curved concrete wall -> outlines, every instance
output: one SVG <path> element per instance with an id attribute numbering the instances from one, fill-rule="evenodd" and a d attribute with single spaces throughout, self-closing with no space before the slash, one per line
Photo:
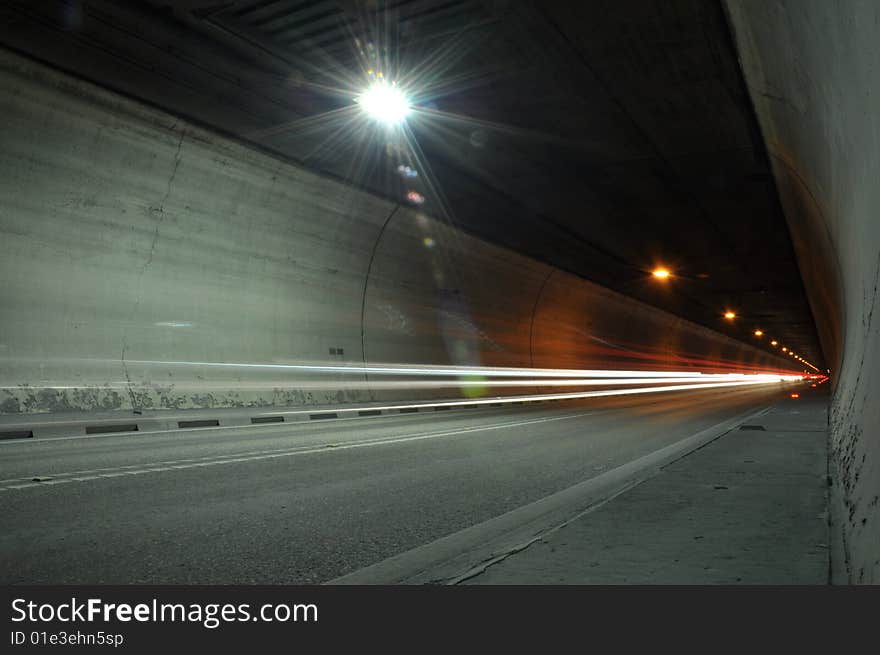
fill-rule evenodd
<path id="1" fill-rule="evenodd" d="M 409 389 L 379 392 L 349 383 L 365 378 L 311 376 L 284 367 L 301 362 L 442 364 L 500 366 L 651 368 L 788 367 L 788 362 L 473 237 L 410 208 L 398 206 L 9 53 L 0 53 L 1 140 L 0 271 L 0 413 L 94 410 L 328 404 L 358 400 L 450 396 L 455 390 L 443 389 L 417 394 Z"/>
<path id="2" fill-rule="evenodd" d="M 839 503 L 833 503 L 834 527 L 843 547 L 835 560 L 835 580 L 880 584 L 880 337 L 880 247 L 880 3 L 851 0 L 782 0 L 772 3 L 727 0 L 727 4 L 746 79 L 765 138 L 827 360 L 833 363 L 834 392 L 830 415 L 832 466 L 842 492 Z"/>
<path id="3" fill-rule="evenodd" d="M 319 392 L 299 391 L 284 370 L 196 364 L 284 363 L 295 360 L 362 361 L 360 320 L 363 288 L 372 246 L 394 205 L 313 174 L 143 106 L 5 53 L 0 60 L 0 168 L 0 231 L 2 386 L 0 412 L 96 409 L 294 404 L 344 401 L 345 387 Z"/>
<path id="4" fill-rule="evenodd" d="M 364 340 L 366 361 L 456 365 L 647 370 L 696 370 L 718 372 L 782 368 L 788 365 L 769 354 L 559 270 L 468 235 L 411 209 L 402 208 L 391 216 L 380 237 L 370 269 L 365 300 Z M 415 398 L 448 397 L 450 389 L 408 393 Z M 392 398 L 393 392 L 372 393 L 375 398 Z M 524 389 L 510 388 L 507 393 L 522 393 Z M 492 389 L 492 394 L 505 394 L 504 390 Z"/>
<path id="5" fill-rule="evenodd" d="M 722 372 L 784 368 L 777 359 L 750 346 L 563 272 L 555 271 L 544 286 L 534 314 L 531 349 L 533 354 L 532 362 L 535 367 L 614 368 L 632 370 L 697 370 L 705 372 Z"/>

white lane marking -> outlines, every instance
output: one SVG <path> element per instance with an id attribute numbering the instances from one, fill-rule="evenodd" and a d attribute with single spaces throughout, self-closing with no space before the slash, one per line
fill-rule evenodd
<path id="1" fill-rule="evenodd" d="M 237 452 L 226 454 L 218 454 L 201 457 L 159 461 L 153 464 L 169 466 L 178 465 L 187 465 L 198 462 L 220 460 L 228 458 L 276 453 L 282 453 L 298 448 L 311 448 L 316 446 L 299 445 L 294 447 L 288 446 L 280 448 L 254 450 Z M 144 468 L 145 464 L 120 465 L 111 467 L 101 467 L 44 475 L 53 479 L 65 476 L 88 474 L 96 474 L 108 471 L 120 471 Z M 488 428 L 514 426 L 595 414 L 597 411 L 590 411 L 556 417 L 533 419 L 528 419 L 524 421 L 509 421 L 480 427 Z M 33 482 L 36 475 L 0 480 L 0 485 L 21 482 Z M 429 435 L 435 434 L 437 431 L 420 432 L 398 435 L 398 438 Z M 441 433 L 446 434 L 450 430 L 442 430 Z M 327 447 L 326 443 L 318 445 L 322 447 Z M 356 443 L 371 441 L 365 439 Z M 461 429 L 467 431 L 469 427 Z"/>
<path id="2" fill-rule="evenodd" d="M 278 452 L 288 452 L 292 446 L 286 446 L 278 448 L 240 451 L 227 454 L 218 454 L 201 457 L 162 460 L 154 464 L 163 465 L 190 464 L 196 462 L 254 455 L 260 455 Z M 34 482 L 33 478 L 42 475 L 53 478 L 82 474 L 94 474 L 106 471 L 114 471 L 143 468 L 145 464 L 137 464 L 92 468 L 60 473 L 33 474 L 33 475 L 0 480 L 0 485 L 18 482 Z M 515 426 L 546 421 L 600 413 L 603 410 L 595 410 L 588 412 L 584 412 L 556 417 L 542 418 L 492 424 L 488 427 L 496 426 L 498 427 Z M 402 437 L 429 435 L 437 431 L 421 432 L 398 435 Z M 308 434 L 291 434 L 289 438 L 316 436 Z M 312 446 L 301 445 L 293 448 L 307 448 Z M 246 430 L 249 426 L 238 426 Z M 449 430 L 442 430 L 444 434 Z M 379 425 L 372 428 L 378 429 Z"/>
<path id="3" fill-rule="evenodd" d="M 284 457 L 332 452 L 351 449 L 416 441 L 456 435 L 571 419 L 595 414 L 597 412 L 586 412 L 575 414 L 553 417 L 426 433 L 417 433 L 387 438 L 370 439 L 339 444 L 319 444 L 315 446 L 300 446 L 292 448 L 213 456 L 188 460 L 174 460 L 162 462 L 69 472 L 45 475 L 53 479 L 34 483 L 31 478 L 19 478 L 0 481 L 0 491 L 30 488 L 77 481 L 81 482 L 123 475 L 135 475 L 152 472 L 160 472 L 233 463 L 237 463 Z"/>
<path id="4" fill-rule="evenodd" d="M 362 421 L 366 417 L 354 416 L 340 416 L 339 418 L 325 421 L 298 420 L 284 423 L 252 424 L 243 423 L 238 425 L 214 426 L 195 428 L 171 428 L 158 430 L 88 434 L 64 436 L 6 440 L 0 440 L 0 447 L 21 446 L 35 446 L 49 442 L 91 439 L 122 439 L 127 442 L 134 438 L 141 436 L 166 435 L 170 437 L 182 434 L 236 430 L 258 431 L 287 430 L 292 428 L 309 429 L 332 426 L 341 422 Z M 253 416 L 265 416 L 272 415 L 295 416 L 319 413 L 350 413 L 367 409 L 376 409 L 369 407 L 338 407 L 307 410 L 285 410 L 274 412 L 264 412 Z M 399 415 L 387 414 L 369 418 L 395 418 Z M 417 406 L 426 409 L 433 409 L 435 404 L 423 404 Z M 420 417 L 418 413 L 400 415 L 412 418 Z M 147 417 L 150 421 L 167 420 L 160 417 Z M 502 399 L 496 399 L 491 402 L 502 403 Z M 454 405 L 462 405 L 463 401 L 454 403 Z M 88 421 L 79 421 L 84 426 Z M 457 411 L 449 413 L 457 416 Z M 489 409 L 501 409 L 489 406 Z M 428 414 L 420 414 L 423 418 Z M 135 416 L 134 419 L 145 418 Z M 168 421 L 174 423 L 177 419 Z"/>

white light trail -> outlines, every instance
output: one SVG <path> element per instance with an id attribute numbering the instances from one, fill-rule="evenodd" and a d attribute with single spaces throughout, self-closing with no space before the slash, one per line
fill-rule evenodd
<path id="1" fill-rule="evenodd" d="M 548 400 L 570 400 L 596 397 L 630 395 L 684 390 L 747 386 L 758 384 L 767 384 L 768 382 L 737 381 L 739 382 L 700 383 L 696 384 L 633 388 L 571 393 L 549 394 L 501 397 L 435 402 L 386 405 L 382 406 L 372 405 L 361 408 L 347 408 L 343 409 L 395 410 L 417 408 L 440 407 L 446 406 L 450 407 L 473 406 L 492 404 L 507 404 Z"/>
<path id="2" fill-rule="evenodd" d="M 175 382 L 176 390 L 205 388 L 222 389 L 232 386 L 238 389 L 337 389 L 341 386 L 347 389 L 373 389 L 377 390 L 408 389 L 476 388 L 528 387 L 601 386 L 646 384 L 651 385 L 681 383 L 690 385 L 713 381 L 746 381 L 753 384 L 790 381 L 801 378 L 796 376 L 762 375 L 728 377 L 707 375 L 700 377 L 572 379 L 466 380 L 453 379 L 445 380 L 380 380 L 376 381 L 354 380 L 347 381 L 306 379 L 298 380 L 269 380 L 256 382 L 224 381 Z M 76 389 L 81 387 L 67 383 L 46 382 L 30 388 L 65 389 Z M 101 385 L 103 389 L 126 389 L 129 382 L 120 380 Z M 0 386 L 0 389 L 21 389 L 16 386 Z"/>
<path id="3" fill-rule="evenodd" d="M 127 364 L 136 364 L 164 366 L 223 367 L 234 368 L 301 371 L 306 372 L 381 375 L 454 376 L 562 378 L 656 378 L 680 377 L 706 379 L 720 379 L 747 378 L 759 375 L 775 378 L 799 379 L 802 375 L 771 373 L 708 373 L 685 371 L 650 371 L 628 370 L 576 369 L 554 369 L 487 367 L 420 366 L 389 364 L 363 366 L 351 365 L 307 364 L 244 363 L 168 361 L 138 360 L 127 360 Z"/>

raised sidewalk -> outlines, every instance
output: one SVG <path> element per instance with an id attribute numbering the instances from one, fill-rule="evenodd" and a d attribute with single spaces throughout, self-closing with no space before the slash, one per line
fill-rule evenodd
<path id="1" fill-rule="evenodd" d="M 808 389 L 800 398 L 783 401 L 765 415 L 734 430 L 663 468 L 659 473 L 548 534 L 527 548 L 512 554 L 464 580 L 459 584 L 827 584 L 829 580 L 828 478 L 827 473 L 827 396 L 824 389 Z"/>

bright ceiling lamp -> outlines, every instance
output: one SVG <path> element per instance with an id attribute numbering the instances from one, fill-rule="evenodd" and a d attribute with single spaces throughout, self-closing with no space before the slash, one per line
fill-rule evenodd
<path id="1" fill-rule="evenodd" d="M 662 267 L 658 267 L 652 271 L 653 277 L 663 280 L 668 279 L 671 275 L 668 269 Z"/>
<path id="2" fill-rule="evenodd" d="M 401 123 L 409 113 L 410 105 L 402 91 L 395 86 L 383 81 L 377 81 L 358 97 L 357 101 L 365 112 L 373 119 L 389 127 Z"/>

